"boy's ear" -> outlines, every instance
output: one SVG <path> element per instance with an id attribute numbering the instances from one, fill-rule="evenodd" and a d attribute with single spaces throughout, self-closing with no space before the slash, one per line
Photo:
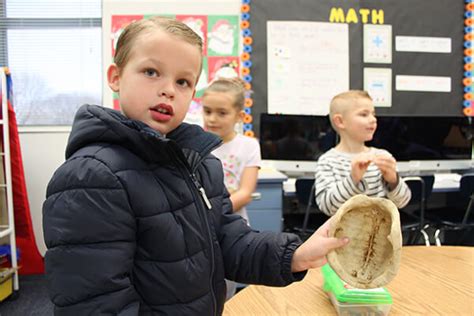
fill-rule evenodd
<path id="1" fill-rule="evenodd" d="M 108 84 L 112 91 L 117 92 L 119 92 L 120 72 L 118 66 L 115 64 L 111 64 L 108 69 L 107 72 L 107 76 Z"/>
<path id="2" fill-rule="evenodd" d="M 333 117 L 333 124 L 339 129 L 343 128 L 344 126 L 343 119 L 341 114 L 335 114 Z"/>

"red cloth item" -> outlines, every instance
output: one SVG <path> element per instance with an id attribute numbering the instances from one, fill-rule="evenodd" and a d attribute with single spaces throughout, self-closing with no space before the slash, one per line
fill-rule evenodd
<path id="1" fill-rule="evenodd" d="M 14 209 L 15 229 L 17 248 L 19 252 L 20 260 L 18 261 L 20 274 L 39 274 L 44 273 L 44 265 L 43 258 L 39 252 L 36 244 L 29 206 L 22 159 L 16 117 L 10 102 L 8 102 L 9 122 L 10 150 L 12 181 L 13 203 Z"/>

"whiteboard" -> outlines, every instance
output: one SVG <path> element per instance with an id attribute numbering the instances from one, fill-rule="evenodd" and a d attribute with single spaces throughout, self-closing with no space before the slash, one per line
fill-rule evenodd
<path id="1" fill-rule="evenodd" d="M 267 21 L 267 68 L 268 74 L 267 78 L 268 94 L 268 113 L 315 115 L 328 115 L 330 100 L 337 94 L 349 89 L 349 29 L 347 24 L 339 23 L 286 21 Z"/>

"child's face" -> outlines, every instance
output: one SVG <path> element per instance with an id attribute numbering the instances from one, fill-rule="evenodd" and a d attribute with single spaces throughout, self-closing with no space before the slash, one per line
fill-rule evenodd
<path id="1" fill-rule="evenodd" d="M 129 118 L 141 121 L 163 134 L 167 134 L 181 124 L 187 112 L 195 91 L 195 87 L 199 76 L 201 60 L 201 53 L 198 47 L 186 42 L 179 38 L 156 29 L 140 35 L 136 40 L 132 49 L 129 60 L 121 72 L 116 65 L 110 65 L 108 72 L 109 86 L 115 91 L 119 93 L 120 104 L 123 113 Z"/>
<path id="2" fill-rule="evenodd" d="M 205 129 L 220 136 L 224 141 L 228 141 L 232 139 L 234 135 L 234 126 L 242 118 L 243 112 L 238 110 L 234 105 L 234 98 L 230 94 L 222 92 L 207 92 L 202 100 L 203 106 L 203 111 L 204 125 Z"/>
<path id="3" fill-rule="evenodd" d="M 377 121 L 375 116 L 375 112 L 374 108 L 373 103 L 370 99 L 358 99 L 352 107 L 352 108 L 345 111 L 342 115 L 342 131 L 350 138 L 357 142 L 361 142 L 361 143 L 372 140 L 373 136 L 377 127 Z"/>

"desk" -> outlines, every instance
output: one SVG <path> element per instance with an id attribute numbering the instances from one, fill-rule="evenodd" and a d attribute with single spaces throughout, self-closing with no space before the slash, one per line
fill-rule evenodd
<path id="1" fill-rule="evenodd" d="M 461 175 L 454 173 L 438 173 L 434 174 L 435 178 L 433 185 L 433 193 L 441 193 L 454 192 L 459 191 L 460 187 L 460 183 Z M 295 184 L 296 178 L 288 178 L 283 184 L 284 196 L 291 197 L 295 196 Z"/>
<path id="2" fill-rule="evenodd" d="M 474 247 L 439 247 L 409 246 L 403 248 L 399 273 L 391 283 L 386 287 L 392 295 L 393 303 L 389 315 L 393 316 L 398 315 L 474 315 Z M 225 305 L 224 315 L 337 315 L 335 310 L 322 288 L 323 281 L 320 269 L 314 269 L 309 271 L 304 280 L 283 288 L 268 287 L 251 285 L 238 293 Z"/>
<path id="3" fill-rule="evenodd" d="M 253 201 L 246 207 L 250 222 L 252 228 L 262 231 L 282 232 L 283 217 L 282 208 L 283 186 L 283 182 L 287 180 L 287 176 L 275 170 L 261 168 L 259 171 L 257 187 L 253 196 Z"/>

